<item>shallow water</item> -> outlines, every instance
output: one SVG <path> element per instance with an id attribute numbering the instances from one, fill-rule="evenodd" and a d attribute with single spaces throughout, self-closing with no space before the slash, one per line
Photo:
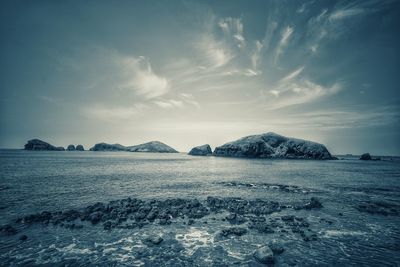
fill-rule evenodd
<path id="1" fill-rule="evenodd" d="M 280 242 L 285 247 L 285 253 L 275 257 L 276 266 L 305 266 L 344 265 L 393 266 L 400 265 L 400 160 L 396 158 L 390 160 L 367 162 L 352 158 L 333 161 L 242 159 L 207 157 L 193 157 L 183 154 L 166 154 L 111 152 L 36 152 L 16 150 L 0 150 L 0 225 L 14 222 L 19 217 L 44 211 L 58 211 L 82 208 L 100 201 L 104 203 L 129 197 L 141 199 L 159 199 L 176 198 L 205 200 L 208 196 L 227 197 L 238 197 L 244 199 L 262 199 L 292 205 L 309 201 L 311 197 L 317 197 L 323 203 L 323 208 L 310 210 L 283 210 L 266 216 L 267 220 L 279 220 L 285 213 L 306 219 L 317 240 L 306 242 L 296 233 L 280 231 L 264 235 L 250 230 L 245 235 L 216 240 L 215 235 L 221 228 L 231 226 L 225 219 L 227 212 L 212 214 L 198 220 L 189 226 L 186 219 L 176 219 L 169 225 L 148 224 L 141 228 L 104 230 L 101 224 L 97 225 L 83 224 L 83 229 L 68 229 L 59 226 L 36 224 L 28 226 L 17 226 L 18 235 L 0 235 L 0 265 L 80 265 L 211 266 L 258 266 L 252 255 L 254 250 L 272 240 Z M 148 247 L 142 239 L 150 234 L 162 235 L 164 240 L 160 245 Z M 384 211 L 373 214 L 367 209 L 372 205 Z M 17 239 L 21 233 L 29 238 L 25 242 Z M 366 209 L 360 209 L 358 205 L 366 205 Z"/>

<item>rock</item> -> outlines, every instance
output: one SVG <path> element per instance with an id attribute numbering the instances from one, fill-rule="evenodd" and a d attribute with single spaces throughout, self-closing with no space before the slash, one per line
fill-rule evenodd
<path id="1" fill-rule="evenodd" d="M 24 145 L 24 149 L 26 150 L 45 151 L 62 151 L 65 149 L 62 147 L 56 147 L 48 143 L 38 139 L 33 139 L 26 142 L 28 143 Z"/>
<path id="2" fill-rule="evenodd" d="M 10 225 L 5 225 L 0 227 L 0 232 L 4 234 L 5 235 L 15 235 L 17 232 L 17 230 L 13 227 Z"/>
<path id="3" fill-rule="evenodd" d="M 143 144 L 132 146 L 127 147 L 127 150 L 131 152 L 148 152 L 167 153 L 178 153 L 178 151 L 177 151 L 171 147 L 161 142 L 157 141 L 152 141 Z"/>
<path id="4" fill-rule="evenodd" d="M 365 153 L 361 155 L 360 160 L 372 160 L 372 158 L 370 154 L 369 153 Z"/>
<path id="5" fill-rule="evenodd" d="M 230 236 L 241 236 L 247 233 L 247 229 L 238 227 L 232 227 L 223 229 L 222 230 L 217 232 L 215 236 L 216 240 L 220 240 L 226 238 Z"/>
<path id="6" fill-rule="evenodd" d="M 362 154 L 360 158 L 360 160 L 366 160 L 379 161 L 382 159 L 378 157 L 375 158 L 371 158 L 373 157 L 368 153 L 364 153 L 366 154 Z"/>
<path id="7" fill-rule="evenodd" d="M 283 253 L 284 251 L 284 247 L 280 244 L 276 242 L 273 241 L 268 244 L 268 245 L 270 249 L 271 249 L 274 254 L 278 254 L 278 255 Z"/>
<path id="8" fill-rule="evenodd" d="M 19 240 L 24 241 L 28 239 L 28 237 L 27 236 L 23 234 L 23 236 L 22 234 L 19 238 Z"/>
<path id="9" fill-rule="evenodd" d="M 103 213 L 99 211 L 98 211 L 91 213 L 89 216 L 89 221 L 93 224 L 97 224 L 102 219 Z"/>
<path id="10" fill-rule="evenodd" d="M 300 206 L 295 206 L 294 209 L 297 210 L 303 209 L 307 209 L 322 208 L 323 207 L 321 203 L 317 198 L 313 197 L 312 197 L 310 201 L 310 202 Z"/>
<path id="11" fill-rule="evenodd" d="M 308 159 L 329 160 L 334 159 L 324 145 L 309 141 L 298 139 L 285 137 L 271 132 L 265 134 L 248 136 L 215 148 L 214 153 L 215 156 L 238 157 L 261 158 L 279 158 L 302 159 Z"/>
<path id="12" fill-rule="evenodd" d="M 306 209 L 319 208 L 323 207 L 322 206 L 321 202 L 316 198 L 314 197 L 312 197 L 310 201 L 311 202 L 305 205 Z"/>
<path id="13" fill-rule="evenodd" d="M 212 151 L 210 145 L 206 144 L 205 145 L 199 146 L 192 148 L 188 154 L 190 155 L 197 156 L 205 156 L 212 155 Z"/>
<path id="14" fill-rule="evenodd" d="M 76 148 L 77 151 L 84 151 L 84 147 L 81 145 L 77 145 Z"/>
<path id="15" fill-rule="evenodd" d="M 156 245 L 160 244 L 163 240 L 163 238 L 157 235 L 153 236 L 151 236 L 144 239 L 143 242 L 148 245 L 153 246 L 151 245 Z"/>
<path id="16" fill-rule="evenodd" d="M 282 216 L 281 219 L 283 221 L 294 221 L 295 217 L 296 216 L 290 215 L 284 215 L 286 216 Z"/>
<path id="17" fill-rule="evenodd" d="M 267 246 L 263 246 L 256 250 L 253 254 L 254 258 L 259 262 L 265 264 L 270 264 L 274 263 L 274 255 L 272 250 Z"/>
<path id="18" fill-rule="evenodd" d="M 75 151 L 76 149 L 74 145 L 73 144 L 70 144 L 69 146 L 68 144 L 67 151 Z"/>
<path id="19" fill-rule="evenodd" d="M 91 149 L 90 147 L 90 151 L 127 151 L 128 149 L 126 147 L 119 144 L 113 144 L 101 143 L 97 143 L 99 144 L 95 144 Z"/>
<path id="20" fill-rule="evenodd" d="M 304 232 L 300 233 L 304 241 L 308 242 L 309 241 L 313 241 L 317 240 L 317 236 L 314 232 L 306 231 L 302 231 Z"/>
<path id="21" fill-rule="evenodd" d="M 112 222 L 110 221 L 106 221 L 103 225 L 104 230 L 110 230 L 112 227 Z"/>

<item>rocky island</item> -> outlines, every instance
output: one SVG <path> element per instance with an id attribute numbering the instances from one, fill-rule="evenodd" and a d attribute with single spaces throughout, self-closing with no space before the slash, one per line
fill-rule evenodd
<path id="1" fill-rule="evenodd" d="M 215 148 L 213 155 L 217 156 L 234 157 L 263 158 L 276 158 L 299 159 L 309 159 L 326 160 L 337 159 L 330 154 L 330 153 L 324 145 L 315 142 L 282 136 L 272 132 L 269 132 L 264 134 L 247 136 L 232 142 L 227 143 L 221 146 Z"/>
<path id="2" fill-rule="evenodd" d="M 38 139 L 33 139 L 26 142 L 28 143 L 24 145 L 24 149 L 26 150 L 45 151 L 62 151 L 66 150 L 62 147 L 56 147 L 48 143 Z"/>
<path id="3" fill-rule="evenodd" d="M 167 153 L 178 153 L 178 151 L 167 145 L 161 142 L 157 141 L 152 141 L 143 144 L 127 147 L 128 151 L 133 152 L 148 152 Z"/>
<path id="4" fill-rule="evenodd" d="M 99 144 L 95 144 L 91 149 L 90 147 L 90 151 L 127 151 L 127 149 L 125 146 L 118 144 L 113 144 L 101 143 L 97 143 Z"/>
<path id="5" fill-rule="evenodd" d="M 94 146 L 89 150 L 92 151 L 118 151 L 139 152 L 144 152 L 165 153 L 178 153 L 178 151 L 177 151 L 171 147 L 161 142 L 157 141 L 152 141 L 146 143 L 127 147 L 119 144 L 115 144 L 99 143 Z"/>
<path id="6" fill-rule="evenodd" d="M 212 151 L 210 145 L 206 144 L 204 145 L 203 145 L 192 148 L 188 154 L 190 155 L 197 156 L 207 156 L 212 155 Z"/>

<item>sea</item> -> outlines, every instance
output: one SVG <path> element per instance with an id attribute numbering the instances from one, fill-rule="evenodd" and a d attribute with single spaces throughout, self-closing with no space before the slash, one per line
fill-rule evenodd
<path id="1" fill-rule="evenodd" d="M 18 233 L 8 234 L 3 231 L 0 235 L 0 266 L 266 266 L 254 257 L 254 251 L 271 242 L 279 243 L 285 251 L 274 256 L 274 266 L 400 266 L 400 157 L 382 157 L 380 161 L 362 161 L 353 155 L 338 156 L 338 160 L 317 161 L 312 160 L 255 159 L 192 156 L 182 153 L 160 153 L 39 151 L 7 150 L 0 150 L 0 225 L 11 225 Z M 133 197 L 144 201 L 177 199 L 206 201 L 208 197 L 272 201 L 284 204 L 288 208 L 266 215 L 266 219 L 276 222 L 274 232 L 262 233 L 247 228 L 248 222 L 234 226 L 224 217 L 230 214 L 224 211 L 202 217 L 189 224 L 186 218 L 173 219 L 170 224 L 162 225 L 155 222 L 131 229 L 122 228 L 104 229 L 102 223 L 94 225 L 88 222 L 79 222 L 83 228 L 71 229 L 57 225 L 37 223 L 31 224 L 16 223 L 18 218 L 47 211 L 52 212 L 81 209 L 99 202 L 105 203 Z M 292 215 L 308 223 L 308 231 L 313 232 L 313 239 L 307 240 L 281 218 L 286 215 Z M 229 236 L 221 240 L 215 236 L 222 230 L 230 227 L 242 227 L 247 229 L 246 234 Z M 322 202 L 322 207 L 314 209 L 291 209 L 298 203 L 307 203 L 312 197 Z M 150 235 L 162 236 L 163 240 L 160 244 L 149 246 L 143 240 Z"/>

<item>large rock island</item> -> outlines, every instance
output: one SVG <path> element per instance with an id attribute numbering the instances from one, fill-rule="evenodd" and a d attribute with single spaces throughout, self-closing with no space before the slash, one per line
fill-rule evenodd
<path id="1" fill-rule="evenodd" d="M 113 144 L 101 143 L 97 143 L 99 144 L 95 144 L 91 149 L 90 147 L 90 151 L 127 151 L 127 149 L 125 146 L 118 144 Z"/>
<path id="2" fill-rule="evenodd" d="M 315 159 L 322 160 L 337 159 L 330 154 L 330 153 L 324 145 L 315 142 L 299 139 L 291 138 L 279 135 L 275 133 L 269 132 L 264 134 L 248 136 L 215 148 L 214 153 L 215 156 L 237 157 L 266 158 L 279 158 L 302 159 Z"/>
<path id="3" fill-rule="evenodd" d="M 127 147 L 128 151 L 133 152 L 147 152 L 166 153 L 178 153 L 178 151 L 167 145 L 161 142 L 157 141 L 152 141 L 143 144 Z"/>
<path id="4" fill-rule="evenodd" d="M 62 151 L 66 150 L 62 147 L 56 147 L 48 143 L 38 139 L 33 139 L 26 142 L 28 143 L 24 145 L 24 149 L 26 150 L 45 151 Z"/>
<path id="5" fill-rule="evenodd" d="M 197 156 L 203 156 L 212 155 L 212 151 L 210 145 L 206 144 L 204 145 L 203 145 L 192 148 L 188 154 L 190 155 Z"/>
<path id="6" fill-rule="evenodd" d="M 178 151 L 177 151 L 171 147 L 161 142 L 157 141 L 152 141 L 150 142 L 133 146 L 128 146 L 128 147 L 118 144 L 113 144 L 101 143 L 97 144 L 91 148 L 89 149 L 92 151 L 118 151 L 139 152 L 144 152 L 165 153 L 178 153 Z"/>

